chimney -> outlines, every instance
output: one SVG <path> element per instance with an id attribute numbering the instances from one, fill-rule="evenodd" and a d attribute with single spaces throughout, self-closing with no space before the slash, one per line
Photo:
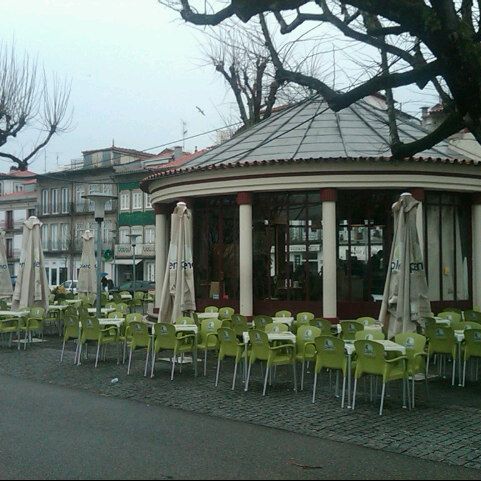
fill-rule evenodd
<path id="1" fill-rule="evenodd" d="M 173 159 L 175 160 L 177 159 L 183 155 L 183 151 L 181 146 L 174 146 L 174 150 Z"/>
<path id="2" fill-rule="evenodd" d="M 421 108 L 422 118 L 423 120 L 427 118 L 429 115 L 428 111 L 429 109 L 430 108 L 425 106 Z"/>

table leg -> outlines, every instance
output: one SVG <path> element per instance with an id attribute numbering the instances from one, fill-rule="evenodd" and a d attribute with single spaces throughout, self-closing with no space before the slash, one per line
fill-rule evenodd
<path id="1" fill-rule="evenodd" d="M 462 376 L 461 357 L 461 343 L 462 342 L 458 341 L 457 345 L 458 369 L 458 386 L 461 387 L 462 387 Z"/>
<path id="2" fill-rule="evenodd" d="M 194 348 L 194 361 L 193 359 L 194 365 L 195 377 L 199 376 L 198 375 L 198 363 L 197 346 L 198 342 L 197 337 L 197 335 L 195 335 Z"/>
<path id="3" fill-rule="evenodd" d="M 248 382 L 247 381 L 247 377 L 248 361 L 247 357 L 248 355 L 248 345 L 249 344 L 245 343 L 244 354 L 244 383 Z"/>

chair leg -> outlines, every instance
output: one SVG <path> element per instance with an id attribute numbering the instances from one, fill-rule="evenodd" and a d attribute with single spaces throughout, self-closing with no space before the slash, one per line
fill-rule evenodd
<path id="1" fill-rule="evenodd" d="M 357 387 L 357 377 L 354 381 L 353 395 L 352 404 L 352 410 L 356 409 L 355 408 L 356 401 Z"/>
<path id="2" fill-rule="evenodd" d="M 251 368 L 252 364 L 249 362 L 247 373 L 246 381 L 245 386 L 245 392 L 249 391 L 248 390 L 250 378 Z"/>
<path id="3" fill-rule="evenodd" d="M 266 367 L 265 379 L 264 381 L 263 394 L 261 395 L 265 396 L 266 392 L 268 379 L 271 369 L 268 364 Z"/>
<path id="4" fill-rule="evenodd" d="M 312 399 L 312 403 L 314 404 L 315 402 L 317 386 L 318 377 L 318 373 L 316 372 L 315 371 L 314 380 L 313 388 Z"/>
<path id="5" fill-rule="evenodd" d="M 386 383 L 383 382 L 382 389 L 381 397 L 381 401 L 379 415 L 382 416 L 384 404 L 384 400 L 386 388 Z"/>
<path id="6" fill-rule="evenodd" d="M 100 350 L 100 342 L 98 342 L 97 349 L 96 359 L 95 364 L 95 368 L 97 368 L 99 356 Z"/>
<path id="7" fill-rule="evenodd" d="M 171 376 L 171 381 L 173 381 L 174 377 L 175 370 L 176 358 L 177 354 L 175 350 L 174 351 L 173 359 L 172 363 Z"/>
<path id="8" fill-rule="evenodd" d="M 204 377 L 206 376 L 207 372 L 207 355 L 208 351 L 209 350 L 205 349 L 204 362 Z"/>
<path id="9" fill-rule="evenodd" d="M 413 372 L 412 381 L 412 400 L 411 405 L 414 410 L 415 404 L 415 377 Z"/>
<path id="10" fill-rule="evenodd" d="M 341 408 L 344 408 L 345 402 L 346 383 L 346 377 L 344 374 L 343 378 L 342 395 L 341 404 Z"/>
<path id="11" fill-rule="evenodd" d="M 455 380 L 456 364 L 456 360 L 454 356 L 453 360 L 452 377 L 452 386 L 456 385 L 455 384 Z"/>
<path id="12" fill-rule="evenodd" d="M 294 391 L 297 392 L 297 375 L 296 364 L 295 359 L 292 363 L 293 375 Z"/>
<path id="13" fill-rule="evenodd" d="M 465 356 L 463 367 L 463 373 L 462 386 L 465 387 L 466 375 L 466 373 L 467 361 Z"/>
<path id="14" fill-rule="evenodd" d="M 237 376 L 238 362 L 235 362 L 234 372 L 233 377 L 232 390 L 236 390 L 235 389 L 236 380 Z"/>
<path id="15" fill-rule="evenodd" d="M 215 383 L 215 387 L 219 386 L 218 385 L 219 378 L 221 365 L 221 361 L 220 357 L 218 358 L 217 367 Z"/>
<path id="16" fill-rule="evenodd" d="M 63 361 L 65 347 L 65 344 L 66 342 L 64 338 L 61 354 L 60 361 L 61 364 Z"/>
<path id="17" fill-rule="evenodd" d="M 151 378 L 155 377 L 154 376 L 154 369 L 156 357 L 156 352 L 154 351 L 152 355 L 152 359 L 151 374 Z"/>
<path id="18" fill-rule="evenodd" d="M 81 357 L 83 344 L 79 341 L 79 346 L 78 361 L 77 365 L 80 366 L 81 364 Z"/>
<path id="19" fill-rule="evenodd" d="M 133 351 L 131 346 L 129 356 L 129 361 L 128 366 L 127 375 L 130 375 L 131 364 L 132 360 L 132 355 Z"/>
<path id="20" fill-rule="evenodd" d="M 300 389 L 302 392 L 304 388 L 304 384 L 305 368 L 305 362 L 303 359 L 302 363 L 301 374 L 301 380 Z"/>

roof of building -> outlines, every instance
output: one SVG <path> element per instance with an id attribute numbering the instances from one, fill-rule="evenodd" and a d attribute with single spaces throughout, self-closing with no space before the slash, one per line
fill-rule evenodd
<path id="1" fill-rule="evenodd" d="M 198 170 L 244 166 L 270 163 L 348 159 L 362 160 L 367 159 L 391 160 L 389 125 L 387 111 L 373 105 L 364 99 L 338 112 L 331 110 L 321 96 L 318 95 L 274 114 L 269 118 L 242 132 L 200 156 L 191 159 L 180 168 L 161 171 L 145 179 L 145 183 L 161 176 Z M 474 153 L 455 148 L 445 140 L 434 147 L 417 154 L 413 160 L 421 160 L 468 163 L 478 163 L 481 159 Z M 429 131 L 422 127 L 417 119 L 404 114 L 398 116 L 399 137 L 402 142 L 409 142 L 425 136 Z"/>
<path id="2" fill-rule="evenodd" d="M 123 154 L 130 155 L 136 157 L 141 157 L 148 158 L 155 157 L 157 154 L 150 153 L 133 149 L 121 148 L 122 147 L 110 146 L 112 147 L 82 151 L 82 155 L 88 154 L 107 151 L 114 151 Z"/>

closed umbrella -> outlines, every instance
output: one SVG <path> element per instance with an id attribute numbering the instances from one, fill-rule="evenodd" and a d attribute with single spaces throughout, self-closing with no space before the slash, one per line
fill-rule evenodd
<path id="1" fill-rule="evenodd" d="M 429 316 L 431 311 L 430 302 L 428 298 L 428 289 L 424 266 L 423 256 L 421 250 L 417 228 L 416 219 L 419 202 L 413 198 L 410 193 L 401 195 L 399 200 L 392 207 L 394 218 L 394 235 L 379 321 L 386 326 L 389 339 L 399 333 L 416 331 L 416 324 L 420 318 Z"/>
<path id="2" fill-rule="evenodd" d="M 86 294 L 96 293 L 97 289 L 96 264 L 94 245 L 94 235 L 90 230 L 86 230 L 81 237 L 82 237 L 83 244 L 82 249 L 81 264 L 79 272 L 77 291 L 80 293 L 88 293 Z"/>
<path id="3" fill-rule="evenodd" d="M 171 218 L 171 237 L 169 249 L 168 262 L 162 288 L 159 310 L 159 322 L 174 322 L 185 311 L 195 311 L 194 271 L 193 267 L 192 244 L 192 216 L 185 203 L 179 202 L 175 208 Z"/>
<path id="4" fill-rule="evenodd" d="M 12 296 L 13 292 L 9 268 L 8 266 L 6 254 L 5 237 L 5 232 L 2 230 L 0 230 L 0 298 L 9 298 Z"/>
<path id="5" fill-rule="evenodd" d="M 48 298 L 50 292 L 45 267 L 40 230 L 42 224 L 37 217 L 33 216 L 24 222 L 22 245 L 22 250 L 20 260 L 20 265 L 12 301 L 12 309 L 15 310 L 33 307 L 39 307 L 48 308 Z"/>

